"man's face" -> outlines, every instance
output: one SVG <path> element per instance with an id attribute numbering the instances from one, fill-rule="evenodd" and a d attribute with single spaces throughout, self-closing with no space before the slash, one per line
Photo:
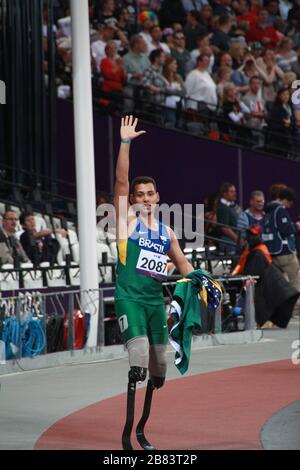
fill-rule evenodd
<path id="1" fill-rule="evenodd" d="M 27 216 L 24 222 L 24 229 L 30 231 L 35 230 L 35 221 L 34 216 Z"/>
<path id="2" fill-rule="evenodd" d="M 250 201 L 250 208 L 258 212 L 262 212 L 264 207 L 265 201 L 265 200 L 263 196 L 254 196 Z"/>
<path id="3" fill-rule="evenodd" d="M 130 194 L 130 200 L 131 204 L 139 205 L 139 209 L 142 215 L 146 215 L 153 214 L 156 205 L 159 201 L 159 195 L 156 191 L 154 187 L 153 183 L 142 183 L 135 186 L 134 194 Z"/>
<path id="4" fill-rule="evenodd" d="M 226 200 L 231 202 L 235 202 L 237 197 L 237 194 L 235 186 L 231 186 L 227 191 L 224 195 L 223 195 Z"/>
<path id="5" fill-rule="evenodd" d="M 162 33 L 160 27 L 156 26 L 151 32 L 151 34 L 153 41 L 158 42 L 160 42 L 162 37 Z"/>
<path id="6" fill-rule="evenodd" d="M 252 92 L 256 94 L 260 90 L 261 84 L 260 80 L 258 79 L 252 79 L 250 83 L 250 88 Z"/>
<path id="7" fill-rule="evenodd" d="M 3 217 L 3 222 L 2 224 L 5 231 L 10 234 L 14 234 L 15 233 L 18 219 L 16 213 L 11 211 L 10 211 L 6 213 L 4 219 Z"/>
<path id="8" fill-rule="evenodd" d="M 290 201 L 286 199 L 282 200 L 280 200 L 281 205 L 283 205 L 286 209 L 290 209 L 292 207 L 293 203 L 293 201 Z"/>

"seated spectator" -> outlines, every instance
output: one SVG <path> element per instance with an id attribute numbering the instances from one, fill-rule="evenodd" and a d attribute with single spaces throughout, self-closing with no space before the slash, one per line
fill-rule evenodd
<path id="1" fill-rule="evenodd" d="M 297 61 L 294 62 L 292 66 L 292 71 L 296 73 L 298 80 L 300 77 L 300 46 L 298 46 L 297 49 Z M 300 15 L 300 10 L 299 12 L 299 17 Z M 299 24 L 300 26 L 300 22 L 299 20 Z"/>
<path id="2" fill-rule="evenodd" d="M 117 56 L 117 47 L 113 41 L 109 41 L 106 45 L 105 50 L 106 56 L 101 62 L 100 67 L 103 80 L 101 84 L 101 89 L 105 92 L 111 93 L 112 92 L 122 92 L 126 81 L 126 76 L 124 68 L 123 60 Z M 106 104 L 109 102 L 105 99 L 100 101 Z"/>
<path id="3" fill-rule="evenodd" d="M 116 23 L 117 21 L 116 17 L 115 16 L 115 11 L 116 7 L 115 0 L 104 0 L 101 2 L 101 6 L 96 13 L 97 13 L 98 20 L 100 24 Z"/>
<path id="4" fill-rule="evenodd" d="M 205 54 L 198 56 L 196 68 L 188 74 L 185 83 L 187 97 L 191 99 L 187 104 L 187 108 L 198 110 L 198 102 L 204 102 L 209 110 L 215 111 L 217 106 L 218 101 L 216 89 L 216 85 L 207 70 L 209 66 L 210 60 L 210 55 Z"/>
<path id="5" fill-rule="evenodd" d="M 256 41 L 260 42 L 264 47 L 269 48 L 276 47 L 279 43 L 282 37 L 282 35 L 273 26 L 268 24 L 269 14 L 266 9 L 262 8 L 258 14 L 258 19 L 255 25 L 250 27 L 249 31 L 246 36 L 247 42 Z"/>
<path id="6" fill-rule="evenodd" d="M 256 275 L 260 277 L 255 287 L 255 314 L 256 322 L 259 326 L 263 326 L 267 321 L 270 321 L 280 328 L 286 328 L 292 315 L 294 307 L 299 297 L 299 292 L 285 278 L 282 273 L 272 262 L 272 258 L 267 247 L 261 240 L 261 227 L 257 225 L 253 225 L 247 231 L 247 240 L 248 246 L 242 254 L 237 265 L 232 274 Z"/>
<path id="7" fill-rule="evenodd" d="M 176 60 L 172 56 L 168 56 L 165 61 L 163 69 L 163 75 L 167 83 L 166 89 L 166 93 L 165 106 L 169 109 L 165 109 L 165 123 L 172 126 L 176 126 L 177 115 L 176 111 L 181 101 L 183 96 L 185 96 L 185 90 L 184 83 L 179 74 L 177 74 L 177 64 Z"/>
<path id="8" fill-rule="evenodd" d="M 251 192 L 249 204 L 249 208 L 242 212 L 239 217 L 237 223 L 237 228 L 241 230 L 241 237 L 244 241 L 246 238 L 246 230 L 253 225 L 259 225 L 264 233 L 264 206 L 265 202 L 264 193 L 261 191 L 256 190 Z"/>
<path id="9" fill-rule="evenodd" d="M 268 147 L 275 153 L 282 154 L 286 154 L 292 150 L 290 138 L 292 135 L 294 127 L 294 116 L 293 111 L 289 103 L 290 101 L 290 94 L 289 90 L 285 88 L 281 88 L 278 92 L 275 101 L 271 107 L 268 116 L 268 128 L 270 132 L 268 139 Z"/>
<path id="10" fill-rule="evenodd" d="M 20 263 L 29 261 L 24 250 L 18 239 L 15 237 L 18 220 L 17 213 L 11 210 L 9 210 L 4 213 L 2 223 L 2 227 L 0 227 L 0 256 L 1 264 L 5 264 L 7 263 L 16 265 L 18 267 Z"/>
<path id="11" fill-rule="evenodd" d="M 217 215 L 218 197 L 219 197 L 218 193 L 214 193 L 207 196 L 204 211 L 204 232 L 206 236 L 216 238 L 220 238 L 222 234 L 221 230 L 217 224 Z M 208 239 L 208 245 L 216 245 L 216 241 Z"/>
<path id="12" fill-rule="evenodd" d="M 267 4 L 266 3 L 266 8 L 269 14 L 268 20 L 268 24 L 273 25 L 276 20 L 281 19 L 279 8 L 278 0 L 269 0 Z"/>
<path id="13" fill-rule="evenodd" d="M 186 66 L 190 58 L 190 52 L 186 48 L 186 44 L 185 37 L 183 31 L 173 32 L 173 45 L 170 50 L 171 50 L 171 56 L 176 60 L 177 64 L 178 73 L 184 81 L 186 75 Z"/>
<path id="14" fill-rule="evenodd" d="M 53 233 L 53 229 L 46 229 L 38 232 L 36 229 L 34 215 L 28 212 L 26 213 L 22 213 L 20 217 L 20 222 L 24 231 L 20 238 L 21 243 L 28 257 L 36 267 L 42 262 L 47 261 L 52 265 L 57 262 L 57 257 L 60 247 L 58 240 L 52 237 Z M 64 238 L 66 238 L 66 231 L 63 229 L 55 229 L 55 234 L 59 234 Z"/>
<path id="15" fill-rule="evenodd" d="M 292 69 L 293 64 L 297 62 L 297 54 L 293 49 L 293 44 L 291 39 L 289 38 L 283 38 L 278 48 L 278 53 L 275 57 L 276 62 L 279 67 L 285 72 L 291 71 Z"/>

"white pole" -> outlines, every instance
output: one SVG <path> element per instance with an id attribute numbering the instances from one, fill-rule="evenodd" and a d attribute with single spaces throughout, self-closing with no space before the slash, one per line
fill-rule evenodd
<path id="1" fill-rule="evenodd" d="M 80 282 L 82 290 L 98 289 L 98 274 L 96 240 L 96 217 L 95 184 L 94 151 L 91 76 L 91 68 L 89 30 L 88 0 L 71 0 L 72 36 L 73 87 L 74 118 L 75 136 L 76 168 L 77 200 L 78 221 L 80 248 Z M 89 294 L 82 294 L 81 299 L 83 310 L 91 312 L 90 332 L 87 345 L 92 347 L 97 345 L 98 311 L 96 298 L 98 293 L 94 292 Z"/>

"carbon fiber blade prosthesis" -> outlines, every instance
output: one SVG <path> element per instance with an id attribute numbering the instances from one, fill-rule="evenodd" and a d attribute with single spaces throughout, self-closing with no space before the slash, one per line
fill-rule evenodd
<path id="1" fill-rule="evenodd" d="M 131 434 L 133 426 L 134 419 L 135 399 L 136 387 L 136 383 L 134 382 L 129 382 L 128 384 L 127 401 L 127 414 L 126 421 L 123 432 L 122 437 L 122 441 L 123 449 L 126 450 L 133 450 L 133 448 L 131 444 Z"/>
<path id="2" fill-rule="evenodd" d="M 144 404 L 143 413 L 141 418 L 138 424 L 136 429 L 136 433 L 137 439 L 140 445 L 143 449 L 148 451 L 151 450 L 155 450 L 155 449 L 149 442 L 146 438 L 144 432 L 145 425 L 149 417 L 151 409 L 152 397 L 154 388 L 152 384 L 151 380 L 148 380 Z"/>

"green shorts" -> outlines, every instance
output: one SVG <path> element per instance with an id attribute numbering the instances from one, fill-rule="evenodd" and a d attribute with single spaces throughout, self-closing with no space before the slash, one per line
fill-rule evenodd
<path id="1" fill-rule="evenodd" d="M 128 300 L 119 300 L 115 302 L 116 312 L 121 332 L 125 342 L 129 341 L 129 340 L 139 336 L 147 336 L 149 340 L 150 345 L 155 344 L 167 344 L 168 338 L 167 317 L 165 307 L 164 305 L 152 306 Z"/>

